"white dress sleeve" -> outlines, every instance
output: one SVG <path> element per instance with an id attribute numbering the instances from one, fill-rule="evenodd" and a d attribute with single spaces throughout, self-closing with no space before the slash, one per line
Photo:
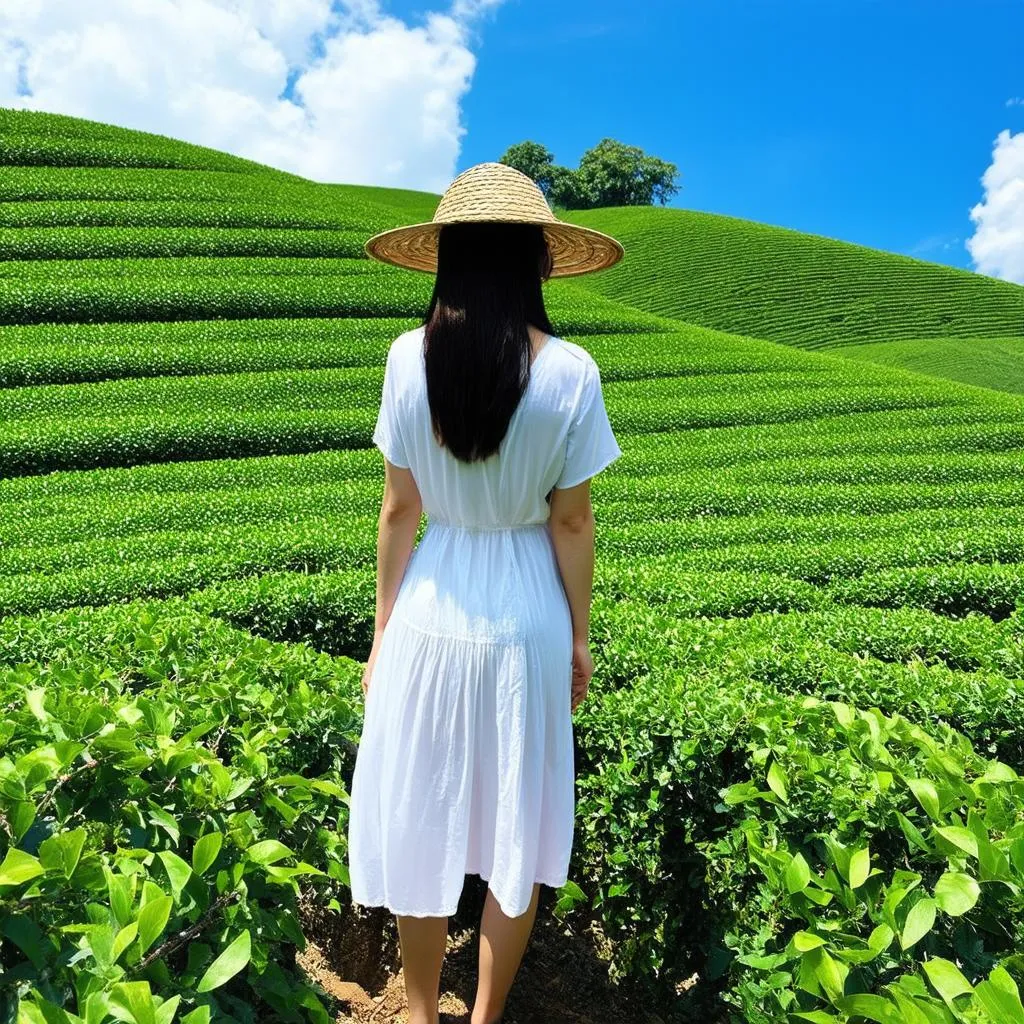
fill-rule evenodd
<path id="1" fill-rule="evenodd" d="M 596 363 L 592 359 L 588 363 L 579 404 L 569 428 L 565 464 L 554 486 L 563 489 L 575 486 L 596 475 L 619 457 L 622 453 L 611 428 L 604 401 L 599 370 Z"/>
<path id="2" fill-rule="evenodd" d="M 372 440 L 389 462 L 400 468 L 410 468 L 406 447 L 403 441 L 399 419 L 398 395 L 399 391 L 394 356 L 394 344 L 392 344 L 387 355 L 379 412 L 372 436 Z"/>

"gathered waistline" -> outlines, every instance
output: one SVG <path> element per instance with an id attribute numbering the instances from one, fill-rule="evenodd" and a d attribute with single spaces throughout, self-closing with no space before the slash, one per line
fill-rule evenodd
<path id="1" fill-rule="evenodd" d="M 518 529 L 543 527 L 547 525 L 548 520 L 496 525 L 489 524 L 481 525 L 462 524 L 445 521 L 428 515 L 427 520 L 428 527 L 432 525 L 447 529 L 474 532 L 496 532 L 514 530 Z"/>

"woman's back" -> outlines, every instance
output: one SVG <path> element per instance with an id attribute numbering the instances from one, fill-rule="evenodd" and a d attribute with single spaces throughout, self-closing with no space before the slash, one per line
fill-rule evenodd
<path id="1" fill-rule="evenodd" d="M 389 349 L 381 407 L 372 439 L 393 464 L 412 470 L 429 522 L 492 529 L 545 523 L 548 518 L 547 496 L 553 487 L 572 487 L 605 468 L 621 454 L 608 420 L 601 392 L 599 370 L 593 358 L 581 345 L 550 335 L 532 361 L 529 383 L 513 415 L 498 453 L 481 462 L 467 463 L 455 458 L 433 435 L 427 393 L 423 345 L 425 327 L 418 327 L 396 338 Z"/>
<path id="2" fill-rule="evenodd" d="M 389 229 L 366 241 L 366 254 L 390 264 L 437 275 L 423 325 L 398 337 L 389 348 L 381 405 L 373 439 L 388 461 L 377 542 L 378 579 L 374 642 L 364 675 L 365 716 L 351 787 L 349 830 L 350 883 L 355 904 L 389 907 L 398 917 L 411 1020 L 437 1020 L 438 967 L 446 944 L 444 922 L 414 920 L 454 915 L 467 873 L 488 881 L 488 900 L 481 922 L 481 973 L 473 1019 L 497 1023 L 535 911 L 541 883 L 558 888 L 566 883 L 574 833 L 574 742 L 571 716 L 584 696 L 594 667 L 587 645 L 594 547 L 588 480 L 621 455 L 606 415 L 597 365 L 582 347 L 557 337 L 544 306 L 542 284 L 553 276 L 589 273 L 612 266 L 625 254 L 621 242 L 593 229 L 557 220 L 536 181 L 505 163 L 484 163 L 461 173 L 442 196 L 431 222 Z M 481 461 L 463 462 L 451 452 L 489 452 Z M 522 359 L 531 358 L 528 386 L 521 392 Z M 423 511 L 429 524 L 416 544 Z M 437 441 L 435 422 L 451 447 Z"/>

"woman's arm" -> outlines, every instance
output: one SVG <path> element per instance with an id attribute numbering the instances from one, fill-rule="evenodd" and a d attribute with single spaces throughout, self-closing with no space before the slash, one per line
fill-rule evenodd
<path id="1" fill-rule="evenodd" d="M 551 497 L 549 527 L 556 557 L 570 609 L 574 644 L 588 644 L 595 551 L 595 523 L 590 497 L 590 479 L 578 485 L 565 489 L 554 489 Z"/>
<path id="2" fill-rule="evenodd" d="M 377 576 L 375 626 L 375 641 L 381 635 L 390 616 L 411 555 L 422 512 L 422 499 L 410 469 L 398 467 L 385 459 L 385 485 L 378 525 L 377 552 Z"/>
<path id="3" fill-rule="evenodd" d="M 587 695 L 594 668 L 593 659 L 589 649 L 589 627 L 595 551 L 595 523 L 590 497 L 590 478 L 579 484 L 565 489 L 554 489 L 552 493 L 550 527 L 552 542 L 570 609 L 572 624 L 572 641 L 571 712 L 575 712 Z"/>

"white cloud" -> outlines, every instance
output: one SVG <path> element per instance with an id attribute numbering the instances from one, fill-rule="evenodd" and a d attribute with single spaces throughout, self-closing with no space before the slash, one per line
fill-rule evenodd
<path id="1" fill-rule="evenodd" d="M 976 270 L 984 274 L 1024 284 L 1024 132 L 1013 134 L 1005 129 L 997 135 L 991 163 L 981 178 L 985 197 L 969 211 L 971 219 L 976 225 L 974 233 L 966 242 Z"/>
<path id="2" fill-rule="evenodd" d="M 322 181 L 370 184 L 443 191 L 454 175 L 462 140 L 461 103 L 477 65 L 469 40 L 478 19 L 502 0 L 453 0 L 449 10 L 426 13 L 424 25 L 413 26 L 383 13 L 377 0 L 245 0 L 91 0 L 3 0 L 4 17 L 0 24 L 0 106 L 62 113 L 149 131 L 220 149 Z"/>
<path id="3" fill-rule="evenodd" d="M 451 11 L 452 16 L 459 20 L 471 20 L 490 10 L 497 8 L 504 0 L 453 0 Z"/>
<path id="4" fill-rule="evenodd" d="M 960 237 L 941 234 L 936 234 L 922 239 L 908 250 L 909 255 L 920 255 L 937 251 L 949 251 L 954 245 L 960 241 Z"/>

